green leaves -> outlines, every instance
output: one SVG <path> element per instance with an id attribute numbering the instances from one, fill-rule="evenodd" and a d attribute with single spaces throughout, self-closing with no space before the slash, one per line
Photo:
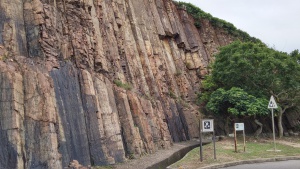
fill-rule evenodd
<path id="1" fill-rule="evenodd" d="M 213 81 L 220 87 L 227 89 L 229 89 L 234 86 L 239 87 L 251 94 L 260 97 L 268 97 L 274 93 L 279 93 L 281 90 L 291 88 L 297 88 L 300 84 L 300 66 L 294 59 L 285 53 L 279 52 L 269 48 L 263 44 L 247 42 L 244 43 L 237 41 L 220 49 L 220 52 L 216 56 L 215 62 L 213 66 L 212 77 Z"/>
<path id="2" fill-rule="evenodd" d="M 236 41 L 229 45 L 222 47 L 217 55 L 214 63 L 212 66 L 212 72 L 203 82 L 201 99 L 202 103 L 207 103 L 206 108 L 210 111 L 216 113 L 228 113 L 235 116 L 240 115 L 245 115 L 249 116 L 256 115 L 263 115 L 268 112 L 266 108 L 268 104 L 267 100 L 273 94 L 283 113 L 287 109 L 288 109 L 297 105 L 300 101 L 300 75 L 299 52 L 296 50 L 289 54 L 271 49 L 265 45 L 260 43 L 244 42 Z"/>
<path id="3" fill-rule="evenodd" d="M 268 100 L 261 98 L 257 98 L 251 95 L 250 95 L 242 89 L 235 87 L 234 87 L 229 90 L 227 90 L 227 91 L 222 88 L 220 88 L 211 94 L 210 99 L 206 106 L 207 110 L 208 110 L 216 114 L 222 114 L 229 113 L 230 115 L 237 116 L 248 116 L 261 115 L 265 115 L 269 112 L 266 105 L 268 104 Z"/>

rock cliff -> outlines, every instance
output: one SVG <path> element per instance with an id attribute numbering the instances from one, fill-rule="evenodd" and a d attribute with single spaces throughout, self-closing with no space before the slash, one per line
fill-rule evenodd
<path id="1" fill-rule="evenodd" d="M 200 113 L 194 101 L 200 86 L 200 81 L 207 72 L 207 67 L 218 47 L 225 45 L 233 41 L 234 37 L 222 30 L 213 26 L 207 19 L 200 20 L 202 28 L 196 28 L 192 17 L 188 15 L 184 7 L 180 7 L 170 0 L 0 0 L 0 154 L 0 168 L 65 168 L 73 159 L 84 165 L 106 165 L 124 161 L 127 158 L 133 158 L 162 149 L 167 149 L 174 143 L 198 137 L 198 119 Z"/>

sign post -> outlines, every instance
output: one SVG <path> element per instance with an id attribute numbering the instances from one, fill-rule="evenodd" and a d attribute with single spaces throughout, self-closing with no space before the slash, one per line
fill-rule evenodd
<path id="1" fill-rule="evenodd" d="M 199 132 L 200 146 L 200 160 L 202 163 L 203 159 L 203 155 L 202 144 L 202 133 L 201 120 L 199 120 L 199 128 L 200 128 Z"/>
<path id="2" fill-rule="evenodd" d="M 203 119 L 201 122 L 200 134 L 199 139 L 200 137 L 200 159 L 202 163 L 203 159 L 203 155 L 202 150 L 203 152 L 202 148 L 203 150 L 202 143 L 202 132 L 213 132 L 213 137 L 212 141 L 213 139 L 214 151 L 214 159 L 216 159 L 216 155 L 215 140 L 214 126 L 214 122 L 213 119 Z"/>
<path id="3" fill-rule="evenodd" d="M 275 135 L 275 129 L 274 118 L 274 114 L 273 109 L 277 109 L 278 107 L 276 102 L 273 96 L 271 96 L 268 106 L 269 109 L 271 109 L 272 119 L 272 124 L 273 134 L 274 148 L 275 153 L 277 150 L 276 150 Z M 280 151 L 279 149 L 278 151 Z"/>
<path id="4" fill-rule="evenodd" d="M 244 153 L 246 148 L 245 143 L 245 136 L 244 123 L 235 123 L 234 126 L 234 133 L 235 147 L 235 152 L 237 152 L 237 140 L 236 131 L 243 131 L 244 146 Z"/>

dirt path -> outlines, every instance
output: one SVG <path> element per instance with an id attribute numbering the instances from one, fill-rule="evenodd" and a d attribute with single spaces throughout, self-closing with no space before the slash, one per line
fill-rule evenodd
<path id="1" fill-rule="evenodd" d="M 300 148 L 300 144 L 298 143 L 291 142 L 283 140 L 277 140 L 276 142 L 280 144 L 282 144 L 290 146 L 297 148 Z"/>
<path id="2" fill-rule="evenodd" d="M 274 141 L 277 143 L 285 145 L 291 146 L 295 148 L 300 148 L 300 144 L 299 139 L 300 137 L 284 137 L 282 138 L 278 138 Z M 273 140 L 271 139 L 261 139 L 265 142 L 273 142 Z"/>

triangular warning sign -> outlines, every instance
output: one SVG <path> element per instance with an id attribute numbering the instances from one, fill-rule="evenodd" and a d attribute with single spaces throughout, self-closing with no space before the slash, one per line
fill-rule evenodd
<path id="1" fill-rule="evenodd" d="M 278 107 L 275 100 L 273 96 L 271 96 L 268 106 L 268 108 L 278 108 Z"/>

